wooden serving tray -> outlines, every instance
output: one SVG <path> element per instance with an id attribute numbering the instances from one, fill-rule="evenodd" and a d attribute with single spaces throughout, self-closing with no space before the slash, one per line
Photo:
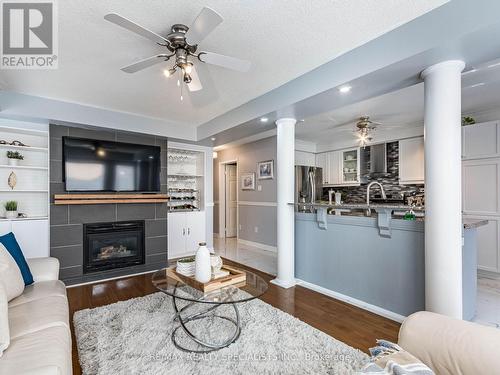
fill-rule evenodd
<path id="1" fill-rule="evenodd" d="M 226 287 L 232 285 L 239 287 L 245 286 L 246 282 L 246 274 L 244 271 L 231 267 L 232 266 L 223 265 L 221 269 L 229 272 L 230 274 L 226 276 L 210 280 L 209 282 L 205 283 L 201 283 L 195 280 L 194 276 L 192 277 L 187 276 L 180 274 L 176 272 L 175 268 L 167 268 L 167 276 L 169 276 L 179 280 L 192 287 L 205 293 L 209 292 Z"/>

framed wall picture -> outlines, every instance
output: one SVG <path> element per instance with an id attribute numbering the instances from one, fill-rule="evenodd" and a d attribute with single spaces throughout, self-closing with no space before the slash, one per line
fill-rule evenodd
<path id="1" fill-rule="evenodd" d="M 245 173 L 241 174 L 241 189 L 244 190 L 255 190 L 255 173 Z"/>
<path id="2" fill-rule="evenodd" d="M 274 160 L 269 160 L 267 161 L 263 161 L 258 163 L 258 179 L 273 179 L 274 177 Z"/>

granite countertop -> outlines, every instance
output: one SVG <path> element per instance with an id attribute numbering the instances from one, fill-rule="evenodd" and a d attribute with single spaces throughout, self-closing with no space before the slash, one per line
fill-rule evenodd
<path id="1" fill-rule="evenodd" d="M 464 219 L 462 220 L 464 229 L 472 229 L 487 225 L 488 224 L 488 220 L 486 219 Z"/>
<path id="2" fill-rule="evenodd" d="M 369 204 L 371 205 L 363 204 L 343 204 L 337 205 L 333 204 L 331 205 L 325 202 L 318 202 L 316 203 L 290 203 L 290 205 L 305 207 L 324 208 L 328 209 L 351 210 L 366 210 L 370 209 L 375 210 L 379 209 L 381 210 L 386 209 L 390 209 L 400 211 L 405 211 L 409 209 L 409 205 L 395 204 Z M 474 229 L 488 224 L 488 219 L 463 219 L 463 229 Z M 416 212 L 424 212 L 426 208 L 422 206 L 420 207 L 415 207 L 412 209 Z M 425 218 L 417 218 L 417 221 L 421 221 Z M 376 216 L 375 214 L 372 214 L 372 218 Z"/>
<path id="3" fill-rule="evenodd" d="M 372 203 L 368 205 L 369 204 L 351 203 L 353 204 L 345 203 L 338 205 L 334 204 L 330 205 L 329 203 L 323 202 L 319 202 L 315 203 L 291 203 L 289 204 L 310 207 L 324 208 L 333 209 L 356 209 L 363 210 L 374 209 L 372 210 L 381 209 L 403 210 L 405 211 L 410 209 L 409 205 L 397 204 L 376 204 Z M 425 211 L 425 206 L 419 206 L 411 208 L 415 211 Z"/>

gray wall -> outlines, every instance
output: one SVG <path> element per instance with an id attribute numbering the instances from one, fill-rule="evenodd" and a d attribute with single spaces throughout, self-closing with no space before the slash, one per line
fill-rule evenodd
<path id="1" fill-rule="evenodd" d="M 62 136 L 69 136 L 161 146 L 162 150 L 162 171 L 160 176 L 162 192 L 166 192 L 166 183 L 167 177 L 166 160 L 167 139 L 148 135 L 126 133 L 101 129 L 87 129 L 55 125 L 50 125 L 50 195 L 51 199 L 50 216 L 50 255 L 58 258 L 61 264 L 60 278 L 69 284 L 84 282 L 158 269 L 165 266 L 167 258 L 167 204 L 116 204 L 61 206 L 53 205 L 53 195 L 65 193 L 62 178 Z M 84 275 L 82 270 L 83 258 L 83 223 L 90 223 L 120 221 L 125 220 L 145 220 L 146 242 L 146 260 L 144 265 L 136 266 L 114 270 L 98 272 Z"/>
<path id="2" fill-rule="evenodd" d="M 239 204 L 239 223 L 241 227 L 239 234 L 239 238 L 244 240 L 261 243 L 270 246 L 276 246 L 276 233 L 277 229 L 276 224 L 277 221 L 275 204 L 277 199 L 276 184 L 276 136 L 219 151 L 217 159 L 214 159 L 214 202 L 216 202 L 214 212 L 214 232 L 219 234 L 219 218 L 218 211 L 220 206 L 219 197 L 219 166 L 221 162 L 233 160 L 237 160 L 238 166 L 238 198 L 239 202 L 262 202 L 274 204 L 274 207 Z M 274 160 L 274 169 L 275 179 L 261 180 L 256 179 L 256 187 L 255 191 L 241 190 L 240 174 L 251 172 L 257 173 L 257 163 L 266 160 Z M 257 188 L 259 185 L 263 188 L 260 192 Z M 254 233 L 257 226 L 258 233 Z"/>

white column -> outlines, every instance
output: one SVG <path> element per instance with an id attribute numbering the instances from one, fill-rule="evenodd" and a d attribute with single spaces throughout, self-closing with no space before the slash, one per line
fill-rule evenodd
<path id="1" fill-rule="evenodd" d="M 277 189 L 277 241 L 278 257 L 277 262 L 278 266 L 277 273 L 277 278 L 271 281 L 271 282 L 284 288 L 288 288 L 295 285 L 294 259 L 294 236 L 295 218 L 293 205 L 288 204 L 294 202 L 294 198 L 295 170 L 294 166 L 295 148 L 295 128 L 296 120 L 292 118 L 283 118 L 276 121 L 277 129 L 277 163 L 276 167 Z"/>
<path id="2" fill-rule="evenodd" d="M 425 195 L 426 201 L 425 224 L 425 296 L 426 310 L 462 319 L 462 223 L 461 200 L 461 72 L 465 65 L 463 61 L 446 61 L 427 68 L 421 75 L 425 83 L 425 105 L 424 128 L 425 156 Z"/>

